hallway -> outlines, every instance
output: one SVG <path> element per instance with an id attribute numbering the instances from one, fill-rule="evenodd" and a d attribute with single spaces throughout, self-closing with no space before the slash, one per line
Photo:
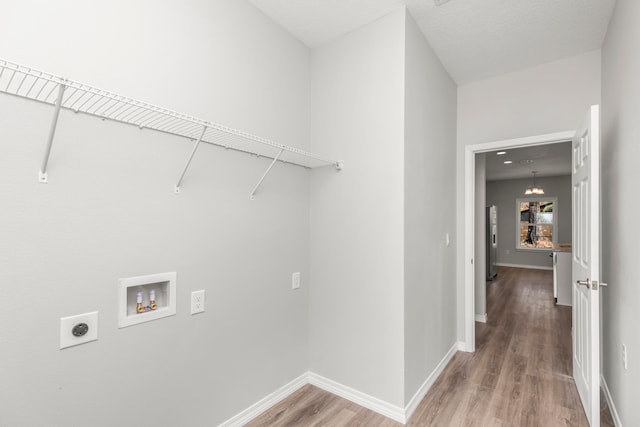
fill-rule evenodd
<path id="1" fill-rule="evenodd" d="M 496 280 L 487 283 L 487 300 L 488 324 L 476 323 L 476 353 L 458 352 L 454 357 L 411 417 L 408 426 L 588 426 L 572 377 L 571 340 L 571 308 L 553 304 L 551 271 L 501 267 Z M 247 425 L 254 426 L 398 426 L 402 425 L 312 386 L 306 386 Z M 601 411 L 602 426 L 614 426 L 610 413 L 606 407 Z"/>
<path id="2" fill-rule="evenodd" d="M 572 376 L 571 339 L 571 307 L 553 304 L 552 271 L 500 267 L 497 279 L 487 283 L 487 304 L 488 320 L 486 324 L 476 323 L 476 353 L 457 353 L 415 412 L 409 425 L 447 425 L 482 426 L 497 425 L 520 426 L 588 426 Z M 601 411 L 602 426 L 614 425 L 607 408 Z"/>

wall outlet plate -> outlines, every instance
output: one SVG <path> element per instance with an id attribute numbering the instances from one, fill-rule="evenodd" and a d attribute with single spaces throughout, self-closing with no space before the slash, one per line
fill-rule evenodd
<path id="1" fill-rule="evenodd" d="M 200 290 L 198 291 L 193 291 L 191 294 L 191 315 L 201 313 L 205 311 L 205 290 Z"/>
<path id="2" fill-rule="evenodd" d="M 300 288 L 300 284 L 301 278 L 300 272 L 294 272 L 292 275 L 292 289 L 298 289 Z"/>
<path id="3" fill-rule="evenodd" d="M 97 340 L 98 338 L 98 311 L 60 318 L 60 349 L 78 345 Z M 79 326 L 76 330 L 76 335 L 74 335 L 74 327 Z M 82 335 L 77 334 L 82 333 Z"/>

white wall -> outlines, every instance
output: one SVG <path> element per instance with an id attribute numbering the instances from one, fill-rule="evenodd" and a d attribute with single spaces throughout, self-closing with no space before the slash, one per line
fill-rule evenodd
<path id="1" fill-rule="evenodd" d="M 48 185 L 38 184 L 37 174 L 52 113 L 52 107 L 0 94 L 0 265 L 0 348 L 0 426 L 134 426 L 150 415 L 157 426 L 216 425 L 308 370 L 309 172 L 295 166 L 276 166 L 255 201 L 249 201 L 249 193 L 269 161 L 206 146 L 201 147 L 177 197 L 172 188 L 193 144 L 187 140 L 63 111 L 51 156 Z M 27 1 L 6 3 L 0 27 L 0 56 L 233 126 L 292 145 L 308 147 L 309 51 L 253 8 L 236 0 L 165 2 L 85 2 L 66 0 L 55 2 Z M 178 314 L 172 317 L 123 329 L 117 329 L 117 282 L 118 278 L 167 271 L 178 271 Z M 91 311 L 100 311 L 99 341 L 59 351 L 59 317 Z M 189 316 L 189 292 L 200 289 L 207 291 L 207 313 Z M 291 271 L 302 271 L 303 285 L 299 291 L 290 291 Z"/>
<path id="2" fill-rule="evenodd" d="M 529 179 L 521 179 L 494 181 L 488 181 L 486 185 L 487 205 L 495 204 L 498 208 L 498 247 L 497 262 L 503 264 L 522 265 L 526 266 L 552 268 L 552 260 L 549 256 L 550 251 L 535 252 L 523 250 L 516 250 L 516 199 L 525 197 L 523 191 L 533 182 Z M 536 178 L 536 182 L 544 188 L 546 197 L 557 197 L 558 202 L 554 209 L 557 218 L 557 243 L 571 243 L 572 235 L 571 175 L 564 176 Z"/>
<path id="3" fill-rule="evenodd" d="M 493 78 L 464 85 L 458 88 L 457 156 L 457 201 L 458 313 L 464 313 L 464 271 L 467 261 L 464 256 L 464 213 L 466 209 L 464 198 L 464 154 L 466 145 L 573 130 L 579 126 L 590 105 L 600 103 L 600 51 L 594 51 L 585 54 L 507 74 Z M 464 324 L 458 322 L 458 333 L 461 340 L 464 336 Z"/>
<path id="4" fill-rule="evenodd" d="M 456 86 L 444 69 L 410 15 L 407 15 L 406 26 L 405 91 L 405 137 L 404 170 L 405 226 L 404 234 L 405 270 L 404 317 L 405 329 L 405 404 L 407 404 L 447 352 L 456 341 L 455 316 L 455 220 L 451 213 L 455 211 L 455 171 L 451 166 L 455 161 Z M 445 233 L 450 235 L 451 246 L 445 247 Z"/>
<path id="5" fill-rule="evenodd" d="M 308 49 L 246 2 L 193 0 L 178 2 L 143 0 L 132 2 L 117 0 L 108 2 L 72 0 L 45 2 L 37 0 L 6 3 L 1 23 L 0 57 L 55 73 L 129 96 L 270 138 L 287 145 L 308 146 L 308 90 L 309 78 Z"/>
<path id="6" fill-rule="evenodd" d="M 339 173 L 332 170 L 317 170 L 312 173 L 311 210 L 310 366 L 313 372 L 397 406 L 403 406 L 404 386 L 403 366 L 404 204 L 404 28 L 405 12 L 403 8 L 312 52 L 312 105 L 311 130 L 313 149 L 333 158 L 343 159 L 346 167 Z"/>
<path id="7" fill-rule="evenodd" d="M 602 118 L 603 122 L 602 131 L 602 279 L 610 285 L 601 292 L 603 303 L 603 374 L 612 396 L 622 425 L 629 426 L 640 425 L 640 408 L 637 403 L 638 389 L 640 382 L 640 337 L 637 326 L 638 301 L 640 301 L 637 260 L 638 235 L 636 231 L 637 213 L 640 209 L 640 203 L 637 197 L 637 183 L 640 179 L 640 173 L 637 162 L 640 157 L 640 121 L 640 51 L 640 3 L 633 0 L 618 0 L 602 50 Z M 628 355 L 628 370 L 624 370 L 621 361 L 621 345 L 626 343 Z"/>

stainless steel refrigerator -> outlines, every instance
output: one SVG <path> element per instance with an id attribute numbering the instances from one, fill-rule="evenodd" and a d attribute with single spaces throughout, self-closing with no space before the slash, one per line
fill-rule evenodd
<path id="1" fill-rule="evenodd" d="M 497 267 L 496 262 L 498 242 L 497 241 L 497 208 L 494 204 L 486 208 L 486 270 L 487 280 L 493 280 L 497 275 Z"/>

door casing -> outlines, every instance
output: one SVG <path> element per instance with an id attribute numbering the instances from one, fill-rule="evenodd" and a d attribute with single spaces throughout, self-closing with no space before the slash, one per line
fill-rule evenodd
<path id="1" fill-rule="evenodd" d="M 464 337 L 462 343 L 461 350 L 469 352 L 475 352 L 475 309 L 474 305 L 475 295 L 474 260 L 475 228 L 474 223 L 475 201 L 474 195 L 476 186 L 475 177 L 475 154 L 505 149 L 511 149 L 566 142 L 572 140 L 576 130 L 561 132 L 514 139 L 497 141 L 466 146 L 465 151 L 464 212 L 464 253 L 461 261 L 464 266 L 464 288 L 463 292 L 464 298 L 464 311 L 458 314 L 458 323 L 464 325 Z"/>

